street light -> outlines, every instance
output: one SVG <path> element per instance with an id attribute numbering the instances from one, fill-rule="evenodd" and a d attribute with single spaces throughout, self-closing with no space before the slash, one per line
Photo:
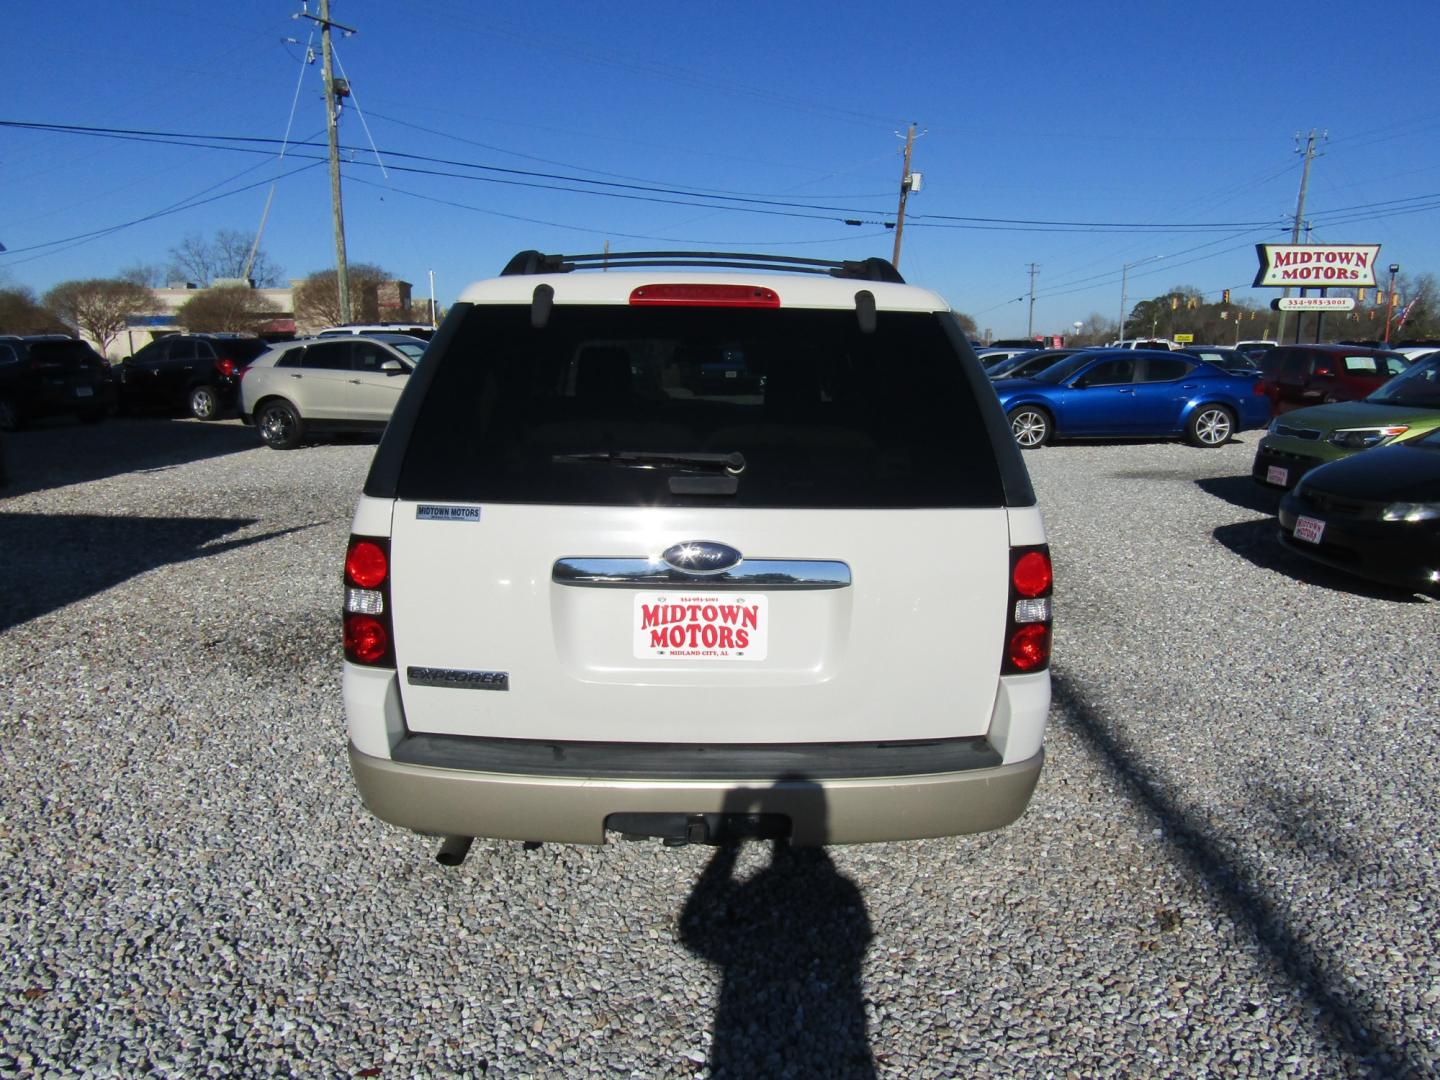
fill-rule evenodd
<path id="1" fill-rule="evenodd" d="M 1386 321 L 1383 341 L 1385 345 L 1389 345 L 1394 308 L 1396 303 L 1395 282 L 1400 268 L 1399 264 L 1393 263 L 1389 265 L 1390 282 L 1386 308 Z"/>
<path id="2" fill-rule="evenodd" d="M 1120 317 L 1118 339 L 1120 343 L 1124 343 L 1124 327 L 1126 320 L 1127 285 L 1128 273 L 1130 269 L 1148 262 L 1164 258 L 1163 254 L 1149 257 L 1122 265 L 1122 288 Z"/>

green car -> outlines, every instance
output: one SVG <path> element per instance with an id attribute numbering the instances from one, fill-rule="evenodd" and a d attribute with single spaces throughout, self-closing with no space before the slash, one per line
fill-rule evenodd
<path id="1" fill-rule="evenodd" d="M 1252 469 L 1252 479 L 1264 486 L 1289 490 L 1309 469 L 1365 449 L 1414 439 L 1440 427 L 1440 353 L 1392 378 L 1362 400 L 1332 403 L 1295 410 L 1273 419 L 1258 448 Z"/>

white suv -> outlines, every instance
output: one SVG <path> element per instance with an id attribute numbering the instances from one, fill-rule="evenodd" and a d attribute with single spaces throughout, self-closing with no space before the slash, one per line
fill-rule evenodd
<path id="1" fill-rule="evenodd" d="M 811 844 L 925 838 L 1003 827 L 1023 813 L 1040 774 L 1050 695 L 1051 567 L 1045 532 L 1025 467 L 991 386 L 946 303 L 879 260 L 834 263 L 764 256 L 645 253 L 565 257 L 521 252 L 499 277 L 467 288 L 432 342 L 379 445 L 356 512 L 345 567 L 343 691 L 353 772 L 364 802 L 380 819 L 444 838 L 442 862 L 461 859 L 471 837 L 602 844 L 607 833 L 713 843 L 756 834 Z"/>
<path id="2" fill-rule="evenodd" d="M 294 449 L 314 435 L 345 433 L 377 433 L 383 431 L 407 381 L 426 348 L 426 342 L 401 333 L 326 337 L 286 342 L 266 352 L 241 372 L 241 420 L 257 428 L 265 444 L 276 450 Z"/>

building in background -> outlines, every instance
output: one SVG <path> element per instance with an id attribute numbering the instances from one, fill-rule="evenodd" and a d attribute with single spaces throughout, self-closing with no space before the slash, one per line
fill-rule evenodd
<path id="1" fill-rule="evenodd" d="M 108 357 L 114 362 L 131 355 L 156 338 L 186 331 L 176 313 L 203 289 L 191 283 L 175 283 L 167 287 L 152 289 L 154 304 L 152 310 L 132 315 L 127 322 L 127 327 L 111 344 Z M 413 320 L 411 283 L 396 279 L 367 285 L 356 299 L 356 309 L 377 311 L 374 322 L 408 322 Z M 287 340 L 311 334 L 325 327 L 296 319 L 294 308 L 294 291 L 302 282 L 293 279 L 287 288 L 263 288 L 255 290 L 276 308 L 275 316 L 259 328 L 259 335 L 273 341 Z M 216 285 L 248 284 L 254 289 L 253 281 L 219 280 Z"/>

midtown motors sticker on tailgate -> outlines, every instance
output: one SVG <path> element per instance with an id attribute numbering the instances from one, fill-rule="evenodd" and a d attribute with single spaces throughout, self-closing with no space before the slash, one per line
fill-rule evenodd
<path id="1" fill-rule="evenodd" d="M 762 595 L 743 596 L 688 593 L 641 593 L 634 596 L 634 656 L 640 659 L 680 659 L 761 660 L 766 658 L 768 646 L 768 598 Z"/>

